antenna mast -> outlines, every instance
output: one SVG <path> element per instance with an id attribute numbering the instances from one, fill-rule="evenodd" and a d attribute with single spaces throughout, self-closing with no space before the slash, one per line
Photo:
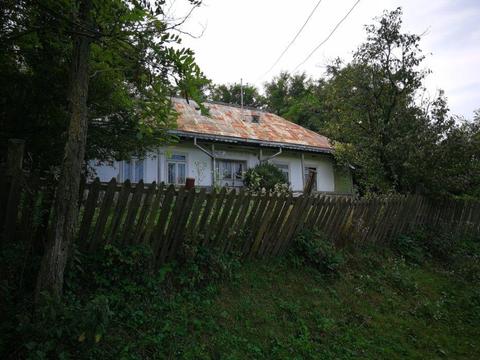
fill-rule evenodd
<path id="1" fill-rule="evenodd" d="M 243 99 L 243 80 L 241 77 L 240 86 L 240 95 L 241 105 L 242 115 L 243 113 L 243 108 L 244 104 Z"/>

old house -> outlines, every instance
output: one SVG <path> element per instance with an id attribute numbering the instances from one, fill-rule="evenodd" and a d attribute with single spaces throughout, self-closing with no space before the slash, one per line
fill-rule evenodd
<path id="1" fill-rule="evenodd" d="M 327 138 L 271 113 L 219 103 L 208 102 L 204 104 L 208 111 L 208 116 L 201 115 L 199 106 L 193 101 L 175 98 L 171 101 L 179 115 L 177 121 L 177 129 L 170 131 L 179 138 L 178 143 L 170 146 L 162 146 L 142 159 L 134 158 L 128 161 L 116 161 L 109 165 L 100 165 L 94 166 L 101 181 L 107 181 L 114 176 L 120 181 L 128 180 L 135 182 L 142 180 L 147 183 L 155 181 L 182 185 L 188 177 L 195 178 L 195 185 L 210 187 L 215 184 L 220 186 L 239 187 L 243 186 L 242 176 L 245 171 L 261 162 L 267 161 L 279 167 L 285 174 L 293 191 L 302 191 L 308 173 L 313 170 L 315 174 L 314 190 L 324 192 L 350 193 L 352 189 L 352 182 L 350 174 L 347 170 L 336 166 L 332 153 L 333 149 Z"/>

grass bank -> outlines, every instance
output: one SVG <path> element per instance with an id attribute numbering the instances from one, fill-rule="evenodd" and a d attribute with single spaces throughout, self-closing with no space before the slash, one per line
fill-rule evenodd
<path id="1" fill-rule="evenodd" d="M 240 262 L 234 257 L 227 258 L 200 250 L 183 263 L 163 268 L 158 271 L 146 271 L 148 254 L 138 247 L 123 251 L 111 246 L 96 259 L 79 258 L 70 268 L 65 300 L 62 304 L 47 303 L 35 318 L 17 304 L 7 304 L 15 314 L 6 318 L 2 325 L 2 358 L 180 359 L 436 359 L 480 359 L 480 287 L 478 265 L 478 242 L 471 243 L 454 257 L 446 259 L 433 255 L 411 237 L 404 237 L 391 249 L 365 249 L 351 253 L 329 253 L 329 249 L 305 246 L 285 259 Z"/>

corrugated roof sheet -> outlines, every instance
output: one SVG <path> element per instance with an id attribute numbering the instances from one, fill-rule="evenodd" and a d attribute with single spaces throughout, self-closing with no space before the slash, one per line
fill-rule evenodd
<path id="1" fill-rule="evenodd" d="M 244 139 L 300 145 L 317 148 L 325 150 L 332 150 L 329 140 L 323 136 L 274 114 L 252 109 L 242 109 L 238 107 L 222 104 L 209 102 L 204 104 L 209 109 L 209 116 L 205 116 L 201 115 L 197 104 L 191 100 L 189 104 L 185 99 L 173 98 L 172 101 L 175 109 L 179 114 L 177 121 L 179 131 Z M 254 122 L 253 115 L 258 116 L 258 123 Z"/>

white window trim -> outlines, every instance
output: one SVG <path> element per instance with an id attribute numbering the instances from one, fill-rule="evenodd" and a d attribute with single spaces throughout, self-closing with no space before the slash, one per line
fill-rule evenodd
<path id="1" fill-rule="evenodd" d="M 124 160 L 120 162 L 120 167 L 119 165 L 120 170 L 119 175 L 121 182 L 125 182 L 127 180 L 124 173 L 125 165 L 126 162 L 130 162 L 131 169 L 135 169 L 135 162 L 138 160 L 144 161 L 143 162 L 142 178 L 145 182 L 146 164 L 145 158 L 141 159 L 137 157 L 133 157 L 129 160 Z M 131 184 L 132 183 L 137 183 L 140 182 L 136 179 L 130 179 Z M 133 178 L 135 174 L 135 170 L 133 170 L 132 176 Z"/>
<path id="2" fill-rule="evenodd" d="M 184 163 L 185 165 L 185 178 L 190 177 L 188 176 L 189 172 L 189 157 L 187 152 L 171 150 L 169 150 L 164 152 L 165 159 L 164 163 L 165 169 L 165 184 L 170 184 L 168 181 L 168 164 L 169 162 L 176 163 Z M 185 160 L 183 161 L 171 159 L 168 158 L 173 155 L 175 154 L 178 155 L 185 156 Z M 175 183 L 172 185 L 183 185 L 185 184 L 181 184 Z"/>

